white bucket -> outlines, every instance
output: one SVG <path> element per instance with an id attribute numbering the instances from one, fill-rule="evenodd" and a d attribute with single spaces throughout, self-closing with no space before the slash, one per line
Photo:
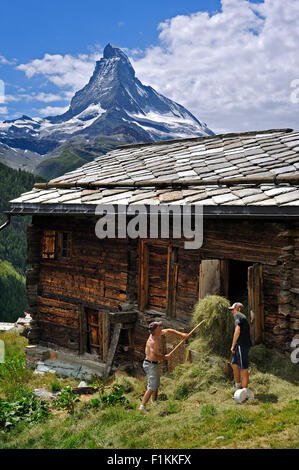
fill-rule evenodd
<path id="1" fill-rule="evenodd" d="M 243 389 L 238 389 L 234 394 L 234 398 L 237 403 L 242 403 L 244 401 L 248 398 L 248 396 L 247 392 L 245 388 L 241 388 Z"/>

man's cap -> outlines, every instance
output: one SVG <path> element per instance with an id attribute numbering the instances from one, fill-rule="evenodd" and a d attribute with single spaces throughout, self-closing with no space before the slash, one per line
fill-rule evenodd
<path id="1" fill-rule="evenodd" d="M 242 303 L 238 302 L 236 302 L 231 306 L 227 308 L 231 310 L 235 309 L 240 310 L 244 307 Z"/>
<path id="2" fill-rule="evenodd" d="M 151 323 L 150 323 L 148 327 L 151 332 L 153 332 L 158 326 L 162 326 L 162 322 L 160 321 L 156 321 Z"/>

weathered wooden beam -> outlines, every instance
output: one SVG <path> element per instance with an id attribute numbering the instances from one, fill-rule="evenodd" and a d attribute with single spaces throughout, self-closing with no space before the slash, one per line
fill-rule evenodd
<path id="1" fill-rule="evenodd" d="M 113 334 L 108 353 L 105 370 L 104 375 L 105 373 L 105 377 L 108 377 L 110 373 L 114 358 L 119 339 L 120 335 L 121 327 L 122 327 L 121 323 L 117 323 L 114 328 Z"/>
<path id="2" fill-rule="evenodd" d="M 132 311 L 130 312 L 109 312 L 108 315 L 109 319 L 113 324 L 118 323 L 132 323 L 136 321 L 137 319 L 137 313 L 136 311 Z"/>

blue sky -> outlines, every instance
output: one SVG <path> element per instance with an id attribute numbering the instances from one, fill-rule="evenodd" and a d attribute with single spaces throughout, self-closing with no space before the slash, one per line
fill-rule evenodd
<path id="1" fill-rule="evenodd" d="M 46 50 L 50 54 L 63 53 L 88 53 L 88 48 L 98 43 L 103 46 L 107 43 L 111 42 L 126 48 L 145 47 L 157 43 L 157 27 L 160 22 L 181 14 L 190 14 L 201 10 L 212 12 L 221 8 L 220 1 L 216 0 L 205 1 L 191 0 L 152 0 L 148 2 L 133 0 L 115 0 L 111 1 L 93 0 L 80 1 L 76 0 L 44 0 L 13 0 L 9 2 L 2 2 L 1 13 L 2 18 L 0 33 L 1 54 L 10 59 L 16 57 L 22 61 L 28 61 L 33 58 L 42 57 Z"/>
<path id="2" fill-rule="evenodd" d="M 124 48 L 132 61 L 138 77 L 146 84 L 150 84 L 160 92 L 182 104 L 216 131 L 229 131 L 276 127 L 294 127 L 297 121 L 298 105 L 290 101 L 291 83 L 299 77 L 298 53 L 299 41 L 299 3 L 292 0 L 271 0 L 259 1 L 235 0 L 186 1 L 170 0 L 143 2 L 133 0 L 106 2 L 99 0 L 69 1 L 12 0 L 1 4 L 0 33 L 0 79 L 5 83 L 5 101 L 0 99 L 0 119 L 10 119 L 25 114 L 32 116 L 45 116 L 62 112 L 68 105 L 74 92 L 87 82 L 93 70 L 95 61 L 101 57 L 103 48 L 109 41 Z"/>

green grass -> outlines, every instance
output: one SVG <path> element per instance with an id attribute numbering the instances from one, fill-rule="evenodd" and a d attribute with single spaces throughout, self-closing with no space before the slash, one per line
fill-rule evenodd
<path id="1" fill-rule="evenodd" d="M 36 168 L 36 172 L 43 177 L 50 179 L 57 177 L 67 172 L 72 171 L 102 155 L 109 151 L 114 149 L 123 142 L 118 141 L 113 138 L 102 136 L 94 139 L 88 143 L 82 143 L 78 144 L 72 143 L 61 148 L 59 156 L 49 158 L 40 163 Z"/>
<path id="2" fill-rule="evenodd" d="M 262 369 L 263 363 L 255 358 L 256 362 L 252 361 L 250 369 L 250 388 L 255 392 L 255 399 L 238 405 L 233 399 L 233 382 L 227 378 L 217 363 L 222 358 L 203 351 L 201 361 L 193 364 L 187 363 L 177 366 L 174 372 L 165 374 L 161 378 L 160 399 L 156 407 L 148 405 L 149 415 L 139 414 L 138 407 L 141 400 L 139 396 L 145 389 L 145 377 L 135 378 L 119 372 L 111 383 L 104 384 L 106 393 L 111 394 L 114 384 L 122 385 L 131 408 L 120 404 L 104 407 L 98 406 L 99 392 L 92 396 L 95 406 L 82 398 L 76 403 L 72 414 L 62 411 L 54 413 L 44 422 L 27 424 L 21 422 L 8 432 L 0 434 L 0 448 L 5 449 L 82 449 L 146 449 L 199 449 L 236 448 L 299 449 L 299 384 L 298 366 L 291 363 L 289 358 L 267 350 L 261 352 L 268 357 L 267 370 Z M 43 386 L 49 389 L 78 384 L 74 381 L 58 379 L 49 374 L 42 376 L 34 376 L 31 371 L 26 385 L 31 389 Z M 24 339 L 11 336 L 7 340 L 8 355 L 19 354 L 24 347 Z M 214 359 L 214 363 L 207 361 L 208 355 L 210 359 Z"/>

